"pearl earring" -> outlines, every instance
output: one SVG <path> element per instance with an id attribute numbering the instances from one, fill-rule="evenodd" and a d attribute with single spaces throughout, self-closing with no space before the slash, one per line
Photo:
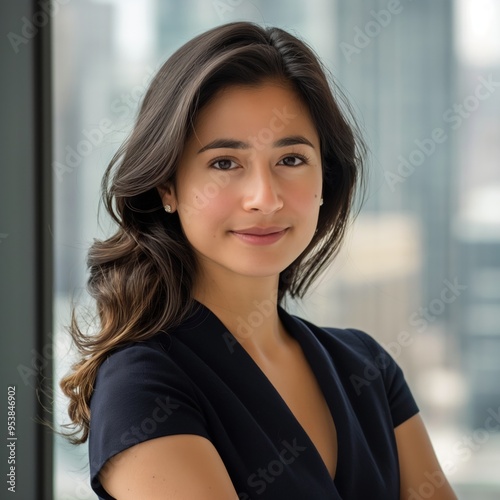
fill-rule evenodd
<path id="1" fill-rule="evenodd" d="M 320 206 L 324 205 L 323 204 L 323 198 L 321 198 L 320 202 Z"/>
<path id="2" fill-rule="evenodd" d="M 166 204 L 165 206 L 164 204 L 164 208 L 167 213 L 171 213 L 172 212 L 172 208 L 170 204 Z"/>

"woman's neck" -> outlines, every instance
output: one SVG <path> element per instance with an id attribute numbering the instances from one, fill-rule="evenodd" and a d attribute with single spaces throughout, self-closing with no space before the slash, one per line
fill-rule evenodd
<path id="1" fill-rule="evenodd" d="M 265 277 L 250 277 L 238 275 L 226 276 L 221 273 L 216 279 L 205 275 L 195 286 L 193 294 L 194 298 L 208 308 L 217 316 L 233 335 L 240 344 L 249 352 L 265 358 L 269 358 L 287 343 L 288 336 L 279 318 L 277 306 L 278 282 L 279 276 Z"/>

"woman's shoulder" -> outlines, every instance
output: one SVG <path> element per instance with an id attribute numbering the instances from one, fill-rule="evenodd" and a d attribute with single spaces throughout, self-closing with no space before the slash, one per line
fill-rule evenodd
<path id="1" fill-rule="evenodd" d="M 389 354 L 383 345 L 379 342 L 370 334 L 356 328 L 343 328 L 327 326 L 319 326 L 312 322 L 295 315 L 290 315 L 295 322 L 306 326 L 309 333 L 321 343 L 328 351 L 337 356 L 345 356 L 362 359 L 373 359 L 382 356 L 389 356 Z"/>
<path id="2" fill-rule="evenodd" d="M 158 365 L 164 365 L 169 359 L 168 346 L 157 334 L 152 337 L 141 341 L 131 341 L 120 345 L 109 352 L 99 366 L 97 373 L 95 388 L 97 388 L 105 382 L 107 383 L 112 382 L 119 384 L 123 383 L 128 379 L 144 373 Z"/>
<path id="3" fill-rule="evenodd" d="M 189 378 L 170 353 L 171 342 L 165 334 L 158 334 L 144 341 L 127 343 L 112 351 L 99 367 L 90 401 L 90 421 L 89 450 L 91 461 L 91 473 L 94 481 L 99 470 L 110 457 L 131 446 L 152 438 L 180 434 L 194 434 L 209 438 L 205 420 L 202 413 L 198 394 Z"/>
<path id="4" fill-rule="evenodd" d="M 144 340 L 126 343 L 112 350 L 101 363 L 97 371 L 91 403 L 95 403 L 124 392 L 124 388 L 127 388 L 127 393 L 133 398 L 146 391 L 152 395 L 155 391 L 162 392 L 167 388 L 170 392 L 174 390 L 188 394 L 193 394 L 193 388 L 188 375 L 181 364 L 177 362 L 175 341 L 165 332 L 160 332 Z"/>
<path id="5" fill-rule="evenodd" d="M 383 392 L 390 406 L 393 419 L 394 427 L 417 412 L 418 408 L 408 387 L 402 369 L 396 361 L 405 345 L 409 345 L 412 339 L 407 335 L 398 337 L 398 344 L 394 341 L 384 346 L 371 335 L 361 330 L 352 328 L 319 327 L 309 321 L 295 317 L 296 320 L 301 322 L 306 326 L 310 333 L 324 348 L 333 362 L 336 372 L 343 382 L 345 389 L 357 399 L 361 396 L 368 398 L 379 398 Z"/>
<path id="6" fill-rule="evenodd" d="M 108 364 L 120 363 L 130 361 L 153 361 L 160 357 L 168 357 L 171 343 L 168 338 L 167 334 L 159 332 L 143 340 L 135 340 L 126 342 L 119 345 L 110 351 L 107 355 L 101 366 L 105 366 Z"/>
<path id="7" fill-rule="evenodd" d="M 384 346 L 370 334 L 355 328 L 320 327 L 307 320 L 294 316 L 294 319 L 305 326 L 309 335 L 319 343 L 328 354 L 336 368 L 337 373 L 356 389 L 357 394 L 366 386 L 372 386 L 375 380 L 381 381 L 387 390 L 404 384 L 404 374 L 396 360 L 405 346 L 398 343 L 395 350 L 396 341 Z M 405 337 L 405 342 L 412 340 Z"/>

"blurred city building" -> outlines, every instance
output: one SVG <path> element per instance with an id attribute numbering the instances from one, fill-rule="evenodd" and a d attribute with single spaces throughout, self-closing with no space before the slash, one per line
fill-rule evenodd
<path id="1" fill-rule="evenodd" d="M 317 51 L 351 103 L 369 147 L 367 197 L 361 212 L 336 260 L 305 300 L 288 304 L 291 311 L 322 325 L 361 328 L 379 340 L 401 365 L 422 410 L 440 458 L 450 463 L 450 478 L 463 500 L 490 500 L 500 495 L 500 480 L 497 476 L 500 449 L 499 432 L 490 432 L 485 441 L 467 448 L 462 440 L 483 428 L 490 411 L 500 413 L 500 90 L 500 42 L 495 50 L 486 49 L 500 21 L 500 5 L 493 0 L 406 0 L 349 2 L 345 0 L 279 1 L 246 0 L 221 2 L 144 0 L 76 0 L 65 5 L 54 19 L 54 200 L 56 337 L 60 343 L 56 377 L 69 369 L 68 342 L 62 325 L 67 324 L 70 300 L 81 300 L 86 279 L 85 256 L 92 239 L 107 234 L 106 218 L 96 225 L 100 182 L 104 169 L 128 131 L 148 82 L 162 61 L 185 41 L 213 26 L 235 20 L 251 20 L 288 29 L 302 37 Z M 85 447 L 74 448 L 56 439 L 56 498 L 95 498 L 88 484 Z M 64 402 L 59 397 L 56 412 L 63 420 Z M 481 31 L 489 33 L 489 42 L 481 39 Z M 473 97 L 479 85 L 481 98 Z"/>

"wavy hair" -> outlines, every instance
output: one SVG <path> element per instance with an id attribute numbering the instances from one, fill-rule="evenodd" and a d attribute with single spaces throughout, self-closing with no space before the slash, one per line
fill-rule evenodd
<path id="1" fill-rule="evenodd" d="M 296 91 L 309 110 L 320 139 L 323 174 L 323 200 L 316 233 L 307 248 L 280 274 L 278 296 L 280 303 L 285 296 L 302 297 L 314 280 L 337 253 L 349 221 L 356 189 L 362 179 L 362 168 L 365 149 L 348 104 L 338 87 L 326 77 L 328 73 L 312 50 L 303 42 L 284 30 L 274 27 L 265 28 L 249 22 L 235 22 L 216 27 L 192 39 L 176 51 L 162 66 L 152 81 L 143 99 L 133 131 L 112 159 L 104 175 L 101 188 L 103 204 L 117 226 L 116 233 L 103 241 L 95 240 L 88 253 L 89 280 L 88 289 L 97 306 L 99 328 L 95 334 L 85 334 L 79 327 L 74 307 L 68 329 L 79 352 L 79 360 L 59 384 L 69 400 L 68 412 L 72 422 L 66 435 L 72 443 L 84 443 L 88 437 L 90 414 L 89 405 L 98 368 L 112 350 L 126 343 L 143 340 L 180 323 L 185 317 L 193 301 L 191 293 L 197 268 L 194 252 L 182 231 L 177 213 L 166 215 L 157 189 L 175 181 L 177 165 L 198 113 L 220 90 L 232 85 L 256 85 L 270 80 L 284 82 Z"/>

